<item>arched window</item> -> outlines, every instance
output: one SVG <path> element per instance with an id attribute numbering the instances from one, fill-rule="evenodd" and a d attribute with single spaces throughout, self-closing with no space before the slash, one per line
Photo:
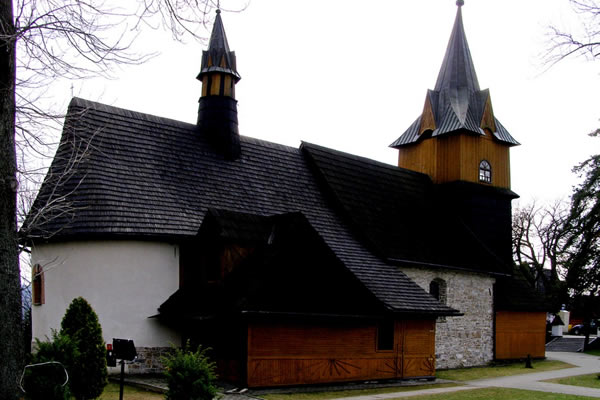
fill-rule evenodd
<path id="1" fill-rule="evenodd" d="M 443 304 L 446 304 L 447 296 L 447 287 L 446 283 L 443 279 L 439 278 L 435 278 L 430 282 L 429 289 L 429 293 L 439 301 Z"/>
<path id="2" fill-rule="evenodd" d="M 482 160 L 480 163 L 479 168 L 479 181 L 482 182 L 487 183 L 491 183 L 492 179 L 492 174 L 491 167 L 490 163 L 486 160 Z"/>
<path id="3" fill-rule="evenodd" d="M 434 280 L 435 281 L 430 282 L 430 284 L 429 293 L 435 298 L 439 301 L 440 299 L 440 287 L 439 282 Z"/>
<path id="4" fill-rule="evenodd" d="M 44 276 L 42 266 L 39 264 L 35 264 L 32 270 L 32 303 L 35 305 L 40 305 L 44 304 L 45 300 L 44 295 L 45 295 L 44 284 Z"/>
<path id="5" fill-rule="evenodd" d="M 435 278 L 430 282 L 429 289 L 429 293 L 441 303 L 443 304 L 447 304 L 447 284 L 443 279 L 439 278 Z M 439 317 L 437 322 L 444 322 L 446 321 L 445 317 Z"/>

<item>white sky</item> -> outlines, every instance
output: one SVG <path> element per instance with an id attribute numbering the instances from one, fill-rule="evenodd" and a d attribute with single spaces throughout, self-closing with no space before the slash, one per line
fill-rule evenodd
<path id="1" fill-rule="evenodd" d="M 421 112 L 427 89 L 434 87 L 456 13 L 455 0 L 367 0 L 253 0 L 244 12 L 222 14 L 230 46 L 236 53 L 241 80 L 236 87 L 241 134 L 297 147 L 302 140 L 394 164 L 398 153 L 387 146 L 401 135 Z M 513 190 L 526 202 L 536 199 L 541 202 L 568 196 L 576 180 L 570 168 L 598 151 L 599 139 L 588 138 L 587 133 L 600 126 L 600 110 L 596 99 L 600 91 L 597 63 L 580 59 L 566 60 L 545 72 L 540 56 L 547 46 L 545 34 L 549 24 L 577 27 L 567 0 L 466 0 L 463 9 L 464 25 L 481 87 L 490 89 L 495 115 L 522 145 L 511 149 Z M 129 109 L 195 123 L 201 84 L 195 78 L 199 70 L 203 45 L 190 40 L 184 44 L 174 42 L 167 32 L 153 32 L 141 37 L 138 46 L 145 51 L 160 51 L 161 55 L 142 65 L 124 67 L 114 73 L 116 80 L 98 79 L 75 83 L 74 95 Z M 230 1 L 222 0 L 223 7 L 238 5 Z M 64 109 L 71 94 L 64 93 Z"/>

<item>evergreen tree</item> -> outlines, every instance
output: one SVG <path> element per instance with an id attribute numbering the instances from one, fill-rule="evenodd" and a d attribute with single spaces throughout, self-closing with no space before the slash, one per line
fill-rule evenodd
<path id="1" fill-rule="evenodd" d="M 598 318 L 600 314 L 596 306 L 600 292 L 600 155 L 594 155 L 574 168 L 574 170 L 584 181 L 574 189 L 571 201 L 570 230 L 567 243 L 569 258 L 566 264 L 567 271 L 566 282 L 573 295 L 575 303 L 579 305 L 583 313 L 586 338 L 584 342 L 584 349 L 587 349 L 589 341 L 589 328 L 591 319 Z M 600 129 L 591 133 L 590 136 L 600 137 Z"/>
<path id="2" fill-rule="evenodd" d="M 102 334 L 102 330 L 96 314 L 88 302 L 80 297 L 73 300 L 66 312 L 61 323 L 61 334 L 69 336 L 74 343 L 78 351 L 77 355 L 67 366 L 70 377 L 70 391 L 77 400 L 93 399 L 99 397 L 107 382 L 106 352 Z"/>
<path id="3" fill-rule="evenodd" d="M 77 350 L 70 337 L 58 333 L 53 330 L 52 341 L 43 342 L 36 338 L 36 353 L 32 355 L 30 361 L 31 367 L 26 369 L 24 383 L 24 389 L 26 393 L 26 398 L 30 400 L 70 400 L 71 396 L 67 380 L 67 376 L 64 370 L 65 366 L 71 364 L 78 355 Z"/>

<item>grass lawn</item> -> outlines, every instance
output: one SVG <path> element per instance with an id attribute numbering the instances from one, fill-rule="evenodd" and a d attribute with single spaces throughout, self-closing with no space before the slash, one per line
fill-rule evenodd
<path id="1" fill-rule="evenodd" d="M 416 396 L 408 399 L 419 400 L 505 400 L 509 399 L 528 400 L 591 400 L 591 397 L 586 397 L 570 395 L 514 389 L 500 388 L 486 388 L 479 389 L 460 391 L 452 393 L 448 393 L 433 395 Z M 400 398 L 398 400 L 405 400 Z"/>
<path id="2" fill-rule="evenodd" d="M 578 386 L 600 389 L 600 380 L 597 373 L 593 374 L 574 376 L 549 380 L 545 381 L 548 382 L 556 383 L 560 384 Z"/>
<path id="3" fill-rule="evenodd" d="M 596 356 L 600 356 L 600 349 L 595 349 L 597 350 L 590 350 L 585 352 L 585 354 L 587 354 Z"/>
<path id="4" fill-rule="evenodd" d="M 287 394 L 277 393 L 260 395 L 260 397 L 266 400 L 320 400 L 367 395 L 371 395 L 409 391 L 425 389 L 457 386 L 456 384 L 437 384 L 433 385 L 428 385 L 409 386 L 401 387 L 390 387 L 374 389 L 365 389 L 345 390 L 325 392 L 319 392 L 297 393 Z"/>
<path id="5" fill-rule="evenodd" d="M 165 395 L 126 385 L 124 388 L 124 394 L 123 398 L 129 400 L 164 400 Z M 109 383 L 105 388 L 103 394 L 99 398 L 99 400 L 118 400 L 120 387 L 118 383 Z"/>
<path id="6" fill-rule="evenodd" d="M 438 371 L 436 373 L 437 378 L 459 381 L 466 381 L 478 379 L 483 379 L 530 373 L 548 371 L 574 367 L 573 365 L 554 360 L 535 360 L 532 362 L 533 368 L 531 369 L 525 368 L 525 362 L 504 364 L 492 366 L 457 369 Z"/>

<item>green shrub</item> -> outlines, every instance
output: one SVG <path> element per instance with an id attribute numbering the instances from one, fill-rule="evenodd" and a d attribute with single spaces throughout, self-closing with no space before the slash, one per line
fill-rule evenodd
<path id="1" fill-rule="evenodd" d="M 215 363 L 211 361 L 206 354 L 209 349 L 204 349 L 200 345 L 195 352 L 191 350 L 189 343 L 182 349 L 175 349 L 173 353 L 162 358 L 165 368 L 165 374 L 168 385 L 167 400 L 211 400 L 216 396 L 217 392 L 215 383 L 217 378 L 215 371 Z"/>
<path id="2" fill-rule="evenodd" d="M 106 350 L 102 335 L 102 330 L 96 314 L 88 302 L 80 297 L 73 300 L 67 310 L 61 323 L 61 334 L 69 336 L 77 348 L 77 356 L 66 365 L 70 375 L 70 389 L 72 394 L 77 400 L 94 399 L 100 396 L 107 383 Z"/>
<path id="3" fill-rule="evenodd" d="M 63 335 L 53 331 L 52 342 L 43 342 L 36 338 L 36 353 L 32 355 L 30 362 L 31 367 L 26 369 L 23 384 L 26 394 L 26 398 L 32 400 L 63 400 L 70 399 L 70 393 L 68 384 L 63 386 L 66 377 L 63 367 L 72 362 L 77 355 L 77 349 L 69 336 Z M 53 363 L 48 362 L 60 362 L 63 366 Z"/>

